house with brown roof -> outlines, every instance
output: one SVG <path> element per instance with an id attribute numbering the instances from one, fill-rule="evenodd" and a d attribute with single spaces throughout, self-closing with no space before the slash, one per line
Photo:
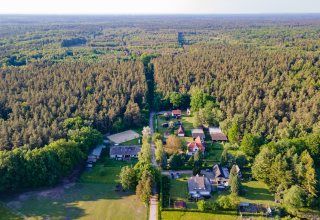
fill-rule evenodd
<path id="1" fill-rule="evenodd" d="M 197 197 L 201 196 L 210 197 L 211 195 L 211 187 L 210 180 L 207 178 L 209 177 L 201 176 L 197 175 L 192 177 L 188 179 L 188 192 L 192 195 L 190 196 Z"/>
<path id="2" fill-rule="evenodd" d="M 187 206 L 187 204 L 183 201 L 179 202 L 175 202 L 174 204 L 174 208 L 186 208 Z"/>
<path id="3" fill-rule="evenodd" d="M 191 129 L 192 136 L 194 140 L 199 136 L 204 139 L 205 139 L 205 135 L 203 129 Z"/>
<path id="4" fill-rule="evenodd" d="M 184 137 L 185 135 L 184 127 L 181 125 L 177 128 L 177 135 L 180 137 Z"/>
<path id="5" fill-rule="evenodd" d="M 175 117 L 181 117 L 181 110 L 176 109 L 178 110 L 172 110 L 172 116 Z"/>
<path id="6" fill-rule="evenodd" d="M 189 143 L 187 146 L 188 150 L 187 151 L 189 156 L 195 155 L 195 154 L 200 147 L 204 155 L 205 150 L 205 146 L 204 142 L 202 138 L 198 136 L 195 141 L 196 142 Z"/>
<path id="7" fill-rule="evenodd" d="M 228 139 L 227 138 L 219 127 L 209 127 L 209 131 L 212 141 L 216 142 L 219 141 L 228 141 Z"/>

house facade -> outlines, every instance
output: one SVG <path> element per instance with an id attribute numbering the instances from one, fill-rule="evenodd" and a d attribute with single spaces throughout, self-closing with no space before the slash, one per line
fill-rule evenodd
<path id="1" fill-rule="evenodd" d="M 128 158 L 132 157 L 134 158 L 138 158 L 138 152 L 142 151 L 141 150 L 141 145 L 127 145 L 129 146 L 124 145 L 122 146 L 112 146 L 110 149 L 110 158 L 114 158 L 117 160 L 119 160 L 119 158 L 123 159 L 124 158 Z"/>
<path id="2" fill-rule="evenodd" d="M 188 179 L 188 191 L 191 195 L 193 197 L 200 197 L 198 196 L 210 197 L 211 195 L 211 186 L 210 181 L 208 178 L 208 177 L 196 175 Z"/>
<path id="3" fill-rule="evenodd" d="M 199 148 L 201 148 L 203 155 L 205 152 L 205 145 L 203 140 L 204 139 L 198 136 L 198 138 L 196 138 L 195 142 L 189 143 L 187 146 L 188 149 L 187 152 L 189 156 L 195 155 L 195 154 Z"/>

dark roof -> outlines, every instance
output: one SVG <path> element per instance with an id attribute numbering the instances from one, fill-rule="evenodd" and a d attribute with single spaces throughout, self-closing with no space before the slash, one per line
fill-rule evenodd
<path id="1" fill-rule="evenodd" d="M 110 155 L 137 155 L 141 150 L 141 145 L 125 145 L 121 146 L 121 145 L 119 146 L 114 146 L 110 148 Z"/>
<path id="2" fill-rule="evenodd" d="M 213 166 L 212 171 L 215 178 L 220 177 L 224 177 L 223 170 L 222 172 L 222 167 L 218 164 L 217 163 Z"/>
<path id="3" fill-rule="evenodd" d="M 199 136 L 203 138 L 205 138 L 205 135 L 202 129 L 191 129 L 192 136 L 194 139 L 198 137 Z"/>
<path id="4" fill-rule="evenodd" d="M 209 180 L 208 177 L 206 177 L 197 175 L 188 179 L 188 187 L 189 191 L 193 191 L 196 190 L 198 192 L 207 192 L 207 191 L 211 192 L 211 185 Z"/>

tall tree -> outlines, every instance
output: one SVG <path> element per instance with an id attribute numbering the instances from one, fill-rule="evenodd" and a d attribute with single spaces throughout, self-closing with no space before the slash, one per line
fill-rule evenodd
<path id="1" fill-rule="evenodd" d="M 202 126 L 202 124 L 200 120 L 199 114 L 200 113 L 197 112 L 193 113 L 194 118 L 193 116 L 193 126 L 194 128 L 198 128 L 198 127 Z"/>
<path id="2" fill-rule="evenodd" d="M 235 143 L 233 142 L 236 142 L 237 138 L 236 140 L 238 132 L 238 127 L 236 123 L 233 123 L 232 127 L 228 130 L 228 138 L 231 142 Z"/>
<path id="3" fill-rule="evenodd" d="M 152 163 L 153 153 L 152 155 L 151 144 L 149 143 L 143 143 L 141 148 L 141 152 L 138 152 L 138 156 L 139 162 L 141 162 Z"/>
<path id="4" fill-rule="evenodd" d="M 164 149 L 163 150 L 163 145 L 162 140 L 157 139 L 155 143 L 156 148 L 157 148 L 155 152 L 156 161 L 159 162 L 161 158 L 162 153 Z"/>
<path id="5" fill-rule="evenodd" d="M 229 179 L 229 183 L 228 181 L 229 186 L 232 186 L 232 182 L 233 182 L 235 176 L 239 174 L 237 174 L 236 165 L 233 165 L 230 171 Z"/>
<path id="6" fill-rule="evenodd" d="M 220 165 L 223 166 L 227 165 L 228 159 L 228 153 L 227 149 L 224 149 L 221 156 L 220 161 Z"/>
<path id="7" fill-rule="evenodd" d="M 240 194 L 241 196 L 242 189 L 242 185 L 241 180 L 239 176 L 240 175 L 235 175 L 232 180 L 231 190 L 231 194 L 232 193 L 239 196 Z"/>
<path id="8" fill-rule="evenodd" d="M 135 172 L 133 168 L 129 166 L 124 166 L 126 167 L 122 167 L 120 174 L 118 175 L 119 179 L 115 181 L 120 183 L 122 183 L 121 184 L 123 188 L 127 187 L 129 189 L 135 182 Z"/>
<path id="9" fill-rule="evenodd" d="M 197 150 L 195 155 L 194 156 L 194 166 L 196 166 L 201 167 L 203 163 L 203 153 L 201 148 L 197 148 L 199 149 Z"/>
<path id="10" fill-rule="evenodd" d="M 161 168 L 163 169 L 167 168 L 168 164 L 167 159 L 167 155 L 164 149 L 163 149 L 161 154 L 160 163 Z"/>
<path id="11" fill-rule="evenodd" d="M 199 89 L 196 89 L 192 95 L 191 98 L 191 102 L 190 104 L 192 113 L 193 112 L 197 112 L 200 110 L 198 109 L 204 108 L 204 107 L 206 103 L 208 99 L 209 101 L 209 95 L 200 91 Z"/>
<path id="12" fill-rule="evenodd" d="M 253 157 L 257 154 L 258 154 L 260 150 L 259 149 L 261 145 L 261 143 L 260 138 L 249 133 L 244 136 L 242 141 L 241 144 L 241 150 L 248 156 Z"/>
<path id="13" fill-rule="evenodd" d="M 174 107 L 179 107 L 184 104 L 184 98 L 182 94 L 176 92 L 172 92 L 170 96 L 170 103 L 172 103 Z"/>
<path id="14" fill-rule="evenodd" d="M 171 169 L 175 169 L 176 170 L 181 168 L 183 164 L 183 162 L 180 155 L 173 155 L 170 157 L 170 161 L 169 164 L 171 168 Z"/>

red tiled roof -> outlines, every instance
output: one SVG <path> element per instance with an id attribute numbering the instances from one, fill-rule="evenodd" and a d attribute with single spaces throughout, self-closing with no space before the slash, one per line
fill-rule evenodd
<path id="1" fill-rule="evenodd" d="M 172 113 L 175 114 L 181 114 L 181 110 L 172 110 Z"/>
<path id="2" fill-rule="evenodd" d="M 182 125 L 180 125 L 177 130 L 177 133 L 180 134 L 185 134 L 184 129 Z"/>
<path id="3" fill-rule="evenodd" d="M 189 143 L 187 146 L 189 150 L 187 151 L 192 152 L 196 152 L 196 150 L 194 149 L 197 145 L 197 147 L 202 149 L 202 152 L 206 151 L 205 150 L 205 148 L 203 144 L 201 143 L 191 142 L 193 143 Z"/>
<path id="4" fill-rule="evenodd" d="M 168 135 L 169 135 L 169 132 L 167 131 L 163 134 Z"/>
<path id="5" fill-rule="evenodd" d="M 183 201 L 179 202 L 175 202 L 174 204 L 174 207 L 177 207 L 184 208 L 188 205 Z"/>

